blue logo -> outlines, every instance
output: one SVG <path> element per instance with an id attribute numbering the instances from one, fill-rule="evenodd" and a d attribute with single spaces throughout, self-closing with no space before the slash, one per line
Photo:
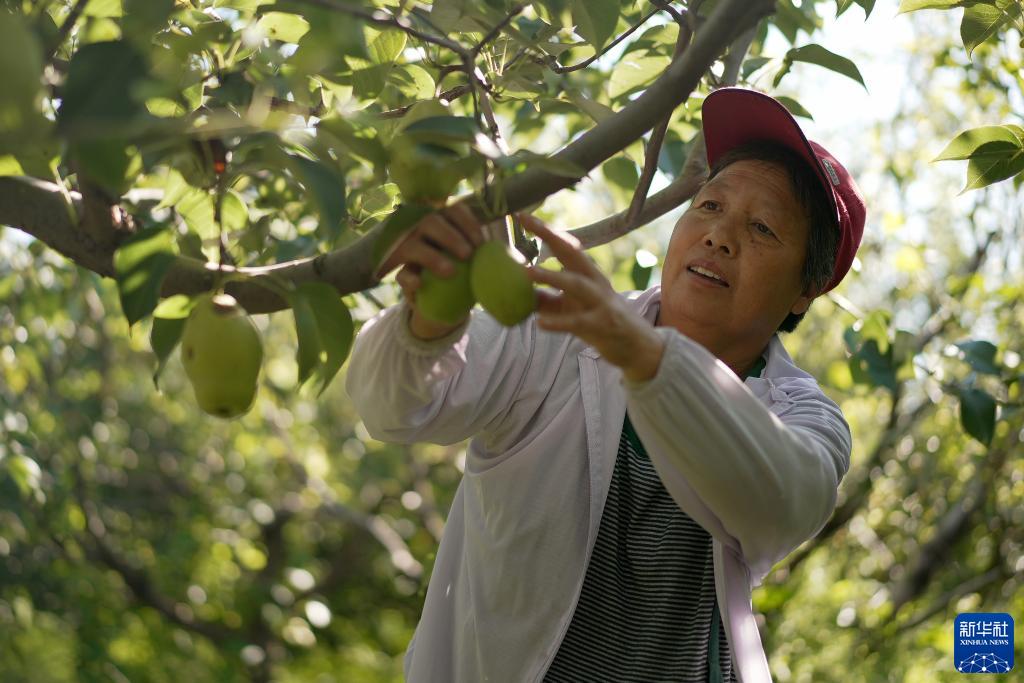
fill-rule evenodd
<path id="1" fill-rule="evenodd" d="M 1014 623 L 1012 617 L 1005 613 L 961 613 L 956 618 L 954 624 L 954 663 L 957 671 L 964 674 L 975 673 L 1008 673 L 1013 667 Z"/>

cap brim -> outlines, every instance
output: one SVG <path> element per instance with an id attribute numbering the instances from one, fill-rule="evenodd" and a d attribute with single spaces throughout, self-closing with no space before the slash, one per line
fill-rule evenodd
<path id="1" fill-rule="evenodd" d="M 770 96 L 750 89 L 727 87 L 715 90 L 705 98 L 702 108 L 702 120 L 708 164 L 711 168 L 723 154 L 740 145 L 757 140 L 768 140 L 780 143 L 800 156 L 815 170 L 838 217 L 838 206 L 829 176 L 794 118 L 782 104 Z"/>

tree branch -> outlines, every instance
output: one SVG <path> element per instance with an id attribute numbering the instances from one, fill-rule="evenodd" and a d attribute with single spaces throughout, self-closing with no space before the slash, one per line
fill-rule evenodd
<path id="1" fill-rule="evenodd" d="M 674 111 L 669 113 L 653 131 L 645 149 L 644 166 L 627 212 L 626 223 L 630 229 L 636 225 L 636 220 L 642 209 L 658 166 L 658 161 L 665 136 L 672 119 Z M 680 21 L 677 25 L 679 31 L 673 54 L 673 62 L 684 52 L 692 37 L 688 22 Z"/>

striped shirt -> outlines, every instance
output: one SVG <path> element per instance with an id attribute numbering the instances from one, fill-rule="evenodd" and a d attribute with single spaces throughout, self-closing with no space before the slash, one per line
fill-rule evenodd
<path id="1" fill-rule="evenodd" d="M 732 666 L 729 647 L 717 605 L 710 535 L 677 505 L 663 485 L 629 419 L 627 413 L 598 534 L 571 624 L 544 679 L 546 683 L 608 681 L 712 683 L 737 681 Z M 760 374 L 765 362 L 762 358 L 747 376 Z"/>

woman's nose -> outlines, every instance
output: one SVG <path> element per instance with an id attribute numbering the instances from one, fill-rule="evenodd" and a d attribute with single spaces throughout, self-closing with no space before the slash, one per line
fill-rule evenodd
<path id="1" fill-rule="evenodd" d="M 734 238 L 732 230 L 725 224 L 725 220 L 718 220 L 716 224 L 709 229 L 703 240 L 706 247 L 712 250 L 720 249 L 728 255 L 734 254 Z"/>

